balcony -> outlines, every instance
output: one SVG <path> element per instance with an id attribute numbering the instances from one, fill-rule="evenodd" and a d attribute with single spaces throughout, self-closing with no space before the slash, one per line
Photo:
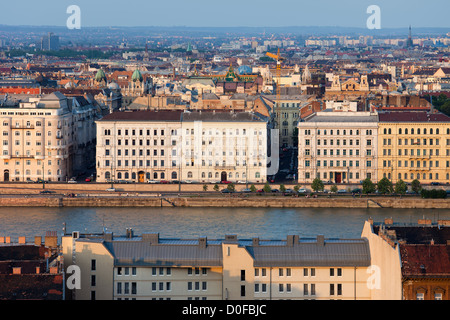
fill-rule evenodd
<path id="1" fill-rule="evenodd" d="M 11 159 L 34 159 L 34 155 L 11 155 Z"/>
<path id="2" fill-rule="evenodd" d="M 34 125 L 30 125 L 14 124 L 16 125 L 11 125 L 11 129 L 33 129 L 35 128 Z"/>
<path id="3" fill-rule="evenodd" d="M 236 170 L 236 167 L 234 166 L 218 165 L 213 167 L 215 168 L 213 169 L 218 170 Z"/>

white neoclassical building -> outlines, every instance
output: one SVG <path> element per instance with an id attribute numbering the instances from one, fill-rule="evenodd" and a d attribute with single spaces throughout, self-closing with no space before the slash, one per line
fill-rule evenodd
<path id="1" fill-rule="evenodd" d="M 325 182 L 336 183 L 357 183 L 369 177 L 372 181 L 377 181 L 377 157 L 378 125 L 378 114 L 369 112 L 317 112 L 298 124 L 299 134 L 298 157 L 298 183 L 310 183 L 317 177 Z"/>
<path id="2" fill-rule="evenodd" d="M 114 112 L 97 121 L 97 181 L 102 182 L 114 180 L 124 180 L 144 183 L 149 180 L 184 181 L 208 183 L 227 181 L 265 182 L 272 167 L 277 167 L 277 162 L 270 160 L 279 153 L 270 151 L 279 146 L 270 139 L 272 130 L 268 126 L 268 119 L 258 114 L 247 112 L 223 112 L 209 111 L 205 112 L 159 111 L 140 110 L 134 111 Z"/>

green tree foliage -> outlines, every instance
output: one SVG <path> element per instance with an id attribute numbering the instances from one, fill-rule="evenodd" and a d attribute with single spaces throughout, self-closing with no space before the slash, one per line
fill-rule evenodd
<path id="1" fill-rule="evenodd" d="M 286 192 L 286 188 L 284 184 L 280 184 L 279 190 L 281 190 L 279 191 L 283 193 Z"/>
<path id="2" fill-rule="evenodd" d="M 263 188 L 263 190 L 266 194 L 267 193 L 271 192 L 271 188 L 268 182 L 267 181 Z"/>
<path id="3" fill-rule="evenodd" d="M 385 177 L 378 182 L 377 187 L 379 193 L 384 194 L 388 194 L 393 192 L 393 186 L 391 181 Z"/>
<path id="4" fill-rule="evenodd" d="M 440 190 L 434 189 L 429 190 L 425 189 L 422 189 L 420 193 L 423 199 L 424 198 L 430 198 L 434 199 L 439 198 L 446 198 L 447 196 L 447 194 L 445 190 L 439 189 Z"/>
<path id="5" fill-rule="evenodd" d="M 324 189 L 324 185 L 322 181 L 318 178 L 315 178 L 312 183 L 311 186 L 311 188 L 316 192 L 325 190 Z"/>
<path id="6" fill-rule="evenodd" d="M 338 187 L 336 185 L 332 185 L 330 189 L 330 192 L 336 193 L 338 191 Z"/>
<path id="7" fill-rule="evenodd" d="M 251 192 L 253 193 L 257 191 L 257 190 L 254 184 L 253 183 L 250 187 Z"/>
<path id="8" fill-rule="evenodd" d="M 228 184 L 227 188 L 230 192 L 234 192 L 235 191 L 235 187 L 233 183 L 229 183 L 231 184 Z"/>
<path id="9" fill-rule="evenodd" d="M 422 189 L 422 188 L 421 184 L 419 180 L 416 179 L 411 182 L 411 190 L 416 193 L 419 194 Z"/>
<path id="10" fill-rule="evenodd" d="M 438 96 L 433 96 L 432 99 L 433 106 L 443 113 L 450 116 L 450 98 L 449 98 L 444 94 L 442 94 Z"/>
<path id="11" fill-rule="evenodd" d="M 213 188 L 214 191 L 219 191 L 219 187 L 218 184 L 215 184 Z"/>
<path id="12" fill-rule="evenodd" d="M 367 194 L 375 192 L 376 188 L 376 185 L 370 180 L 372 179 L 366 178 L 362 183 L 362 192 L 365 194 Z"/>
<path id="13" fill-rule="evenodd" d="M 407 187 L 406 183 L 402 180 L 401 179 L 396 182 L 395 187 L 394 189 L 395 193 L 400 194 L 402 195 L 406 193 L 407 189 Z"/>
<path id="14" fill-rule="evenodd" d="M 208 190 L 208 186 L 209 185 L 205 184 L 203 186 L 203 191 L 207 192 L 206 191 Z"/>
<path id="15" fill-rule="evenodd" d="M 300 185 L 296 185 L 295 187 L 294 185 L 294 190 L 297 194 L 301 186 Z"/>

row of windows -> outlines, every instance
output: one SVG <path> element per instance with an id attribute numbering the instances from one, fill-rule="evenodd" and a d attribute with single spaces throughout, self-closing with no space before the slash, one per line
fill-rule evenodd
<path id="1" fill-rule="evenodd" d="M 406 159 L 403 163 L 403 167 L 408 167 L 408 163 L 410 168 L 415 168 L 413 167 L 420 168 L 434 168 L 432 167 L 439 168 L 440 161 L 436 161 L 435 160 L 433 165 L 433 161 L 410 161 L 408 162 Z M 391 161 L 389 160 L 383 160 L 383 166 L 384 168 L 389 167 L 391 167 Z M 402 162 L 400 159 L 398 162 L 398 168 L 402 167 Z M 449 162 L 450 161 L 446 161 L 447 166 L 448 168 Z"/>
<path id="2" fill-rule="evenodd" d="M 433 180 L 433 173 L 409 173 L 409 176 L 410 180 L 414 180 L 415 179 L 420 180 L 422 177 L 422 180 L 427 180 L 427 175 L 429 180 Z M 399 181 L 401 179 L 407 180 L 408 178 L 408 173 L 403 173 L 403 179 L 402 177 L 402 173 L 398 173 L 398 177 Z M 383 173 L 383 176 L 389 179 L 391 179 L 391 173 Z M 439 180 L 439 174 L 437 173 L 435 173 L 435 179 Z M 448 172 L 446 175 L 446 179 L 448 180 L 450 179 L 450 175 Z"/>
<path id="3" fill-rule="evenodd" d="M 342 152 L 342 156 L 354 156 L 352 155 L 359 156 L 360 154 L 360 150 L 358 149 L 335 149 L 337 150 L 331 149 L 317 149 L 317 156 L 322 156 L 320 155 L 327 156 L 341 156 L 341 150 Z M 305 149 L 305 156 L 310 156 L 311 154 L 311 150 L 309 149 Z M 366 153 L 367 156 L 371 156 L 372 152 L 372 150 L 367 148 Z M 348 155 L 347 153 L 348 150 Z"/>
<path id="4" fill-rule="evenodd" d="M 329 178 L 326 176 L 328 176 L 327 172 L 323 172 L 323 180 L 332 179 L 334 178 L 334 172 L 329 172 Z M 305 179 L 310 179 L 313 175 L 311 172 L 305 172 Z M 355 174 L 355 179 L 359 180 L 360 178 L 360 174 L 361 173 L 357 172 Z M 369 172 L 366 173 L 366 178 L 370 179 L 372 178 L 372 174 Z M 346 172 L 342 172 L 342 179 L 346 179 L 348 177 L 347 176 Z M 320 172 L 317 172 L 315 176 L 316 177 L 320 179 L 322 177 L 321 176 Z M 353 179 L 353 172 L 349 172 L 348 175 L 349 175 L 349 179 Z"/>
<path id="5" fill-rule="evenodd" d="M 126 180 L 130 179 L 130 172 L 117 172 L 117 179 L 121 180 L 122 179 Z M 161 180 L 166 179 L 166 172 L 153 172 L 153 180 L 163 179 Z M 206 173 L 202 172 L 200 177 L 206 179 L 207 175 L 209 179 L 213 179 L 213 173 L 211 172 Z M 244 172 L 241 174 L 237 172 L 234 174 L 234 178 L 239 179 L 239 178 L 246 179 L 246 173 Z M 178 174 L 175 170 L 171 174 L 171 179 L 175 180 L 178 178 Z M 137 173 L 132 171 L 131 176 L 132 181 L 137 179 Z M 111 179 L 111 174 L 109 171 L 105 173 L 105 179 Z M 147 180 L 151 179 L 151 173 L 146 171 L 145 176 Z M 215 172 L 214 177 L 215 179 L 219 179 L 222 175 L 218 172 Z M 193 174 L 190 170 L 187 174 L 187 178 L 193 178 Z M 255 172 L 255 178 L 261 178 L 260 172 Z M 233 172 L 228 172 L 228 178 L 233 178 Z M 17 169 L 17 175 L 19 175 L 19 171 Z M 49 171 L 49 175 L 52 173 Z M 38 171 L 40 175 L 40 171 L 38 170 Z"/>
<path id="6" fill-rule="evenodd" d="M 428 145 L 439 145 L 439 139 L 424 139 L 426 138 L 422 139 L 422 145 L 427 145 L 427 141 L 428 141 Z M 409 139 L 410 143 L 410 145 L 421 145 L 421 139 L 417 138 L 417 139 L 410 138 L 412 139 Z M 402 145 L 402 142 L 405 146 L 408 145 L 408 139 L 398 139 L 398 145 Z M 391 139 L 385 139 L 387 138 L 383 139 L 383 145 L 391 145 Z M 450 141 L 447 141 L 447 145 L 448 143 L 449 145 Z"/>
<path id="7" fill-rule="evenodd" d="M 417 156 L 424 155 L 422 156 L 427 156 L 427 152 L 429 156 L 433 156 L 433 153 L 435 156 L 439 156 L 439 149 L 435 149 L 434 153 L 432 149 L 417 149 L 417 153 L 414 149 L 398 149 L 398 155 L 400 156 L 404 155 L 405 156 L 409 155 L 414 156 L 415 154 L 416 153 Z M 391 149 L 383 149 L 383 155 L 386 156 L 386 155 L 390 156 L 391 154 Z M 447 155 L 449 155 L 450 153 L 450 149 L 447 150 Z"/>
<path id="8" fill-rule="evenodd" d="M 324 167 L 335 167 L 333 166 L 339 167 L 343 166 L 344 167 L 353 167 L 353 164 L 357 169 L 360 165 L 360 161 L 356 160 L 357 161 L 349 160 L 350 161 L 344 160 L 335 160 L 337 161 L 331 160 L 317 160 L 316 162 L 316 166 L 319 167 L 323 166 Z M 306 168 L 311 167 L 311 161 L 309 160 L 305 160 L 305 166 Z M 371 167 L 372 161 L 368 160 L 367 162 L 366 160 L 366 167 Z"/>
<path id="9" fill-rule="evenodd" d="M 317 145 L 321 145 L 325 146 L 329 144 L 331 146 L 335 145 L 340 146 L 342 140 L 342 145 L 345 146 L 347 145 L 351 146 L 356 145 L 354 146 L 359 146 L 360 144 L 360 140 L 358 139 L 352 140 L 354 139 L 348 139 L 350 140 L 344 139 L 336 139 L 336 144 L 334 139 L 322 139 L 324 140 L 318 139 L 317 141 Z M 306 147 L 311 145 L 311 140 L 309 139 L 305 139 L 305 143 Z M 372 140 L 367 138 L 366 142 L 366 146 L 371 146 L 372 144 Z M 348 144 L 347 143 L 348 140 Z"/>
<path id="10" fill-rule="evenodd" d="M 154 136 L 158 136 L 158 132 L 160 136 L 164 136 L 166 133 L 165 129 L 118 129 L 116 134 L 120 136 L 122 135 L 127 136 L 131 135 L 132 136 L 138 136 L 136 135 L 143 136 L 145 135 L 150 136 L 151 134 Z M 226 135 L 228 130 L 228 134 L 230 135 L 234 134 L 232 129 L 226 129 L 224 130 L 215 130 L 215 135 L 217 136 L 221 134 Z M 247 129 L 235 129 L 235 135 L 246 135 L 250 131 Z M 106 137 L 114 133 L 111 129 L 104 129 L 103 133 Z M 186 135 L 195 135 L 195 130 L 193 129 L 185 129 Z M 209 136 L 213 136 L 213 130 L 205 131 L 204 129 L 201 134 L 206 136 L 207 132 Z M 177 135 L 177 129 L 172 129 L 169 133 L 173 136 Z M 262 135 L 263 131 L 254 130 L 253 132 L 255 136 L 258 135 Z"/>
<path id="11" fill-rule="evenodd" d="M 358 129 L 355 130 L 351 129 L 347 129 L 339 130 L 341 129 L 333 130 L 334 129 L 327 130 L 323 130 L 323 133 L 319 128 L 317 131 L 317 135 L 328 135 L 326 134 L 332 135 L 336 134 L 337 135 L 355 135 L 353 134 L 358 135 L 360 134 L 360 130 Z M 311 129 L 307 129 L 305 130 L 304 131 L 305 135 L 311 135 Z M 372 135 L 372 130 L 366 130 L 366 135 Z"/>
<path id="12" fill-rule="evenodd" d="M 398 134 L 440 134 L 440 132 L 439 128 L 436 128 L 434 131 L 433 128 L 429 128 L 429 130 L 426 129 L 428 128 L 423 128 L 423 130 L 420 129 L 422 128 L 409 128 L 411 129 L 405 128 L 403 129 L 401 128 L 398 129 Z M 383 134 L 392 134 L 392 129 L 390 128 L 384 128 L 383 130 Z M 450 134 L 450 128 L 447 128 L 446 131 L 447 134 Z"/>

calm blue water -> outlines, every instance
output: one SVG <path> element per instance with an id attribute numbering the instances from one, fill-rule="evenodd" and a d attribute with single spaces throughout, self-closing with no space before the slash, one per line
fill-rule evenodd
<path id="1" fill-rule="evenodd" d="M 44 236 L 46 231 L 56 231 L 62 235 L 63 223 L 66 223 L 68 232 L 76 231 L 87 232 L 102 232 L 104 226 L 107 230 L 121 235 L 125 234 L 126 228 L 133 228 L 136 234 L 148 232 L 159 232 L 162 238 L 196 238 L 202 236 L 206 236 L 210 238 L 222 238 L 227 234 L 237 234 L 239 238 L 259 237 L 263 239 L 284 239 L 289 234 L 297 234 L 303 237 L 314 237 L 318 234 L 322 234 L 326 237 L 347 238 L 359 238 L 365 221 L 371 217 L 377 222 L 392 217 L 395 222 L 402 222 L 406 223 L 415 222 L 424 216 L 435 221 L 439 219 L 450 219 L 450 211 L 446 209 L 381 209 L 375 208 L 365 209 L 317 208 L 169 208 L 0 208 L 0 236 L 10 236 L 15 239 L 20 236 L 32 237 L 39 236 Z"/>

